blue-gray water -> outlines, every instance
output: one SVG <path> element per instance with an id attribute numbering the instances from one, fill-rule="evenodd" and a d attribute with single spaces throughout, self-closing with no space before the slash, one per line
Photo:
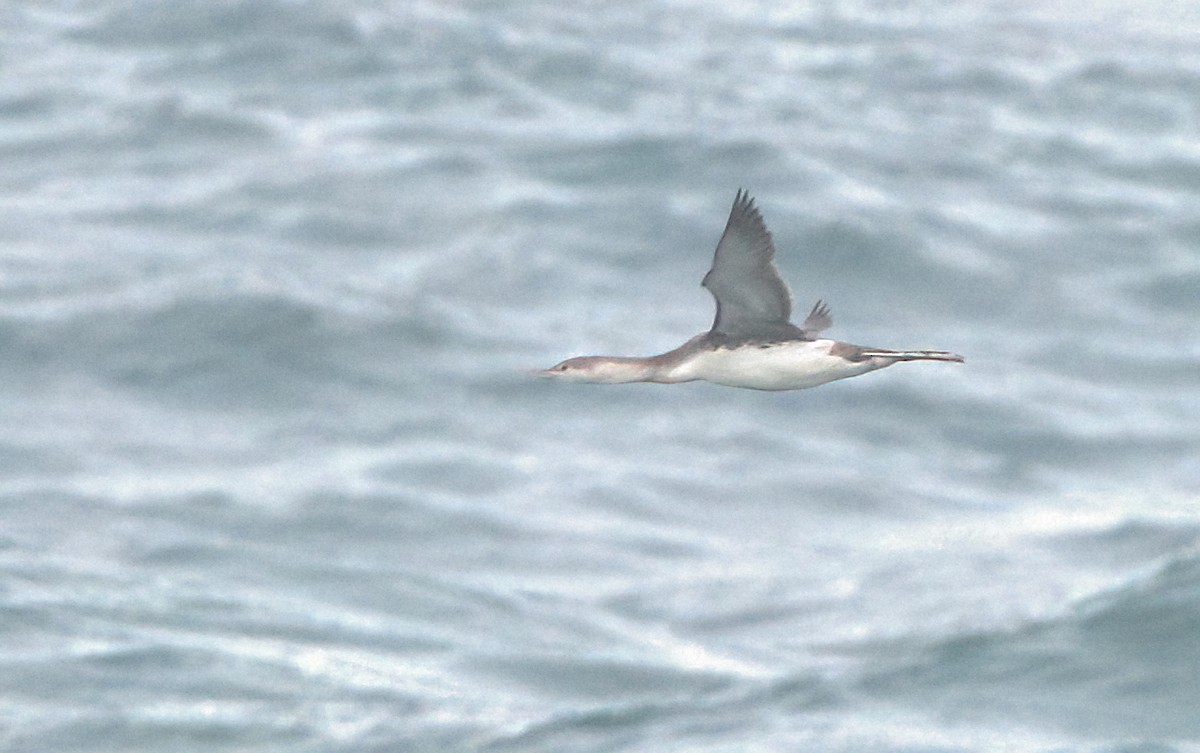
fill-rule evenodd
<path id="1" fill-rule="evenodd" d="M 868 751 L 1185 751 L 1200 745 L 1200 9 L 1187 2 L 974 3 L 482 2 L 55 0 L 7 4 L 0 13 L 0 743 L 3 751 Z M 833 304 L 836 338 L 873 346 L 956 350 L 967 364 L 912 364 L 803 392 L 771 394 L 701 385 L 565 386 L 524 375 L 575 353 L 647 354 L 667 350 L 710 325 L 713 302 L 699 284 L 738 186 L 758 197 L 801 316 L 819 296 Z"/>

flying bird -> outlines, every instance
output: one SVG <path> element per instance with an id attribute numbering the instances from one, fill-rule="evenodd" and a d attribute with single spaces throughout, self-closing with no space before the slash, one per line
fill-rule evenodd
<path id="1" fill-rule="evenodd" d="M 832 323 L 830 308 L 819 300 L 799 327 L 791 323 L 791 295 L 774 264 L 775 249 L 772 238 L 751 196 L 739 188 L 710 269 L 701 282 L 716 300 L 716 315 L 711 329 L 669 352 L 646 357 L 590 356 L 569 358 L 549 368 L 531 372 L 538 376 L 569 381 L 609 384 L 639 382 L 676 383 L 701 380 L 727 386 L 774 391 L 803 389 L 881 369 L 899 362 L 920 361 L 964 362 L 962 356 L 949 352 L 922 350 L 891 350 L 861 346 L 819 337 Z"/>

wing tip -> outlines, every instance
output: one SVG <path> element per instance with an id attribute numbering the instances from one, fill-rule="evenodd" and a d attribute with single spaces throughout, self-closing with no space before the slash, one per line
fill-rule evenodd
<path id="1" fill-rule="evenodd" d="M 822 299 L 819 299 L 813 307 L 801 326 L 806 333 L 815 334 L 831 327 L 833 323 L 830 306 Z"/>
<path id="2" fill-rule="evenodd" d="M 738 188 L 730 213 L 727 225 L 727 229 L 736 223 L 740 224 L 745 223 L 759 232 L 769 237 L 769 232 L 766 227 L 765 221 L 755 203 L 755 199 L 750 195 L 749 191 L 743 188 Z"/>

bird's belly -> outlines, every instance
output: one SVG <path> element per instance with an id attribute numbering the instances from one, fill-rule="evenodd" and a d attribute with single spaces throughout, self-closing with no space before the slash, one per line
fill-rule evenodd
<path id="1" fill-rule="evenodd" d="M 791 390 L 809 388 L 832 381 L 865 373 L 879 367 L 872 359 L 855 362 L 829 353 L 834 342 L 830 340 L 816 340 L 744 345 L 733 348 L 721 348 L 697 354 L 689 365 L 690 377 L 724 385 L 762 390 Z"/>

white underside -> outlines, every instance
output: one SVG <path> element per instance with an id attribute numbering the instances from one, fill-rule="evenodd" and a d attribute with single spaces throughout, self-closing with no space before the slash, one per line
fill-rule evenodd
<path id="1" fill-rule="evenodd" d="M 859 362 L 851 362 L 839 356 L 829 355 L 835 341 L 822 339 L 813 341 L 789 341 L 764 345 L 750 344 L 734 348 L 723 348 L 698 352 L 671 371 L 671 377 L 680 381 L 697 379 L 728 386 L 765 390 L 793 390 L 813 387 L 835 380 L 859 375 L 889 365 L 886 359 L 872 358 Z"/>

